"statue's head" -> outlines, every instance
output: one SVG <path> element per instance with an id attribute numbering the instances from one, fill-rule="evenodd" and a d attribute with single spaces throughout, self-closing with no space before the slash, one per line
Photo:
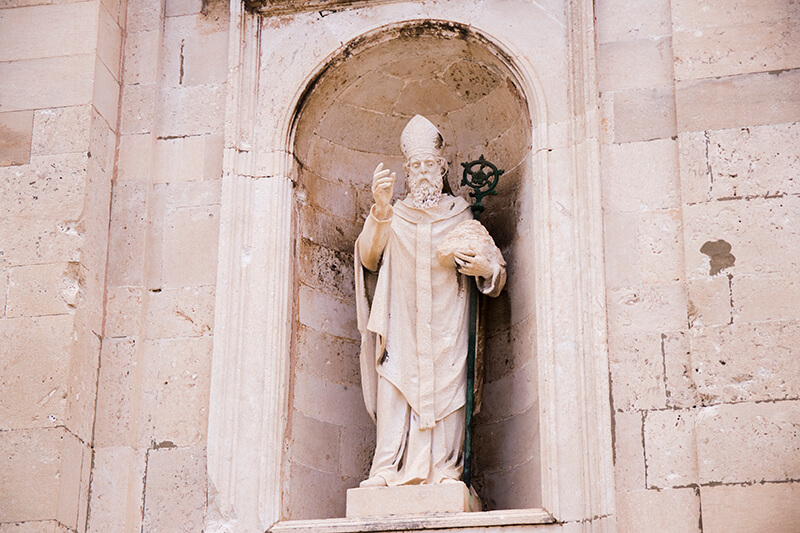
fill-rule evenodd
<path id="1" fill-rule="evenodd" d="M 444 143 L 441 133 L 430 121 L 420 115 L 416 115 L 407 124 L 401 135 L 401 148 L 405 157 L 404 167 L 408 187 L 416 207 L 430 207 L 438 204 L 440 199 L 443 185 L 443 178 L 447 171 L 447 160 L 441 155 Z"/>

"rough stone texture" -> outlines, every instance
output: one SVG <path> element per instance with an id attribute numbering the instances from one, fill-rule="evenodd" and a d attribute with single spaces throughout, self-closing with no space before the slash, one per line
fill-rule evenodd
<path id="1" fill-rule="evenodd" d="M 644 432 L 642 414 L 638 412 L 628 413 L 618 412 L 614 414 L 615 442 L 615 472 L 618 491 L 632 491 L 646 489 L 645 477 Z"/>
<path id="2" fill-rule="evenodd" d="M 798 530 L 800 526 L 800 486 L 796 483 L 767 483 L 754 485 L 740 485 L 704 487 L 700 489 L 703 509 L 703 525 L 705 531 L 724 531 L 734 533 L 743 533 L 754 531 L 769 533 L 779 533 Z"/>
<path id="3" fill-rule="evenodd" d="M 31 152 L 31 143 L 33 123 L 33 111 L 16 111 L 12 112 L 0 113 L 0 166 L 22 165 L 29 163 Z"/>
<path id="4" fill-rule="evenodd" d="M 695 432 L 695 412 L 691 410 L 668 410 L 647 412 L 644 424 L 644 443 L 646 458 L 647 480 L 647 488 L 664 488 L 688 486 L 697 483 L 697 450 Z"/>
<path id="5" fill-rule="evenodd" d="M 617 530 L 621 533 L 636 533 L 644 531 L 657 531 L 667 533 L 700 533 L 700 499 L 694 489 L 688 489 L 669 489 L 660 491 L 642 490 L 617 493 Z"/>
<path id="6" fill-rule="evenodd" d="M 450 513 L 471 511 L 473 506 L 479 509 L 480 503 L 470 496 L 470 491 L 464 483 L 446 483 L 448 484 L 369 488 L 360 488 L 348 489 L 346 517 L 381 516 L 404 514 Z"/>
<path id="7" fill-rule="evenodd" d="M 205 448 L 199 447 L 177 448 L 169 444 L 164 447 L 151 449 L 147 456 L 143 530 L 160 530 L 191 533 L 202 529 L 206 502 Z"/>

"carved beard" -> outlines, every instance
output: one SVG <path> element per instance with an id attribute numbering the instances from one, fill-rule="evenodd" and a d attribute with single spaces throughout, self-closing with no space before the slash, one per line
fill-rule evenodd
<path id="1" fill-rule="evenodd" d="M 410 187 L 413 199 L 413 205 L 417 208 L 428 208 L 438 205 L 441 198 L 441 183 L 438 187 L 430 182 L 426 179 L 421 179 L 414 185 Z"/>

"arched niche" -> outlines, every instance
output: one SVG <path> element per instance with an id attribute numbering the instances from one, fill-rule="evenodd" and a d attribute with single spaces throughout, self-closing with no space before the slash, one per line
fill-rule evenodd
<path id="1" fill-rule="evenodd" d="M 506 299 L 496 301 L 495 317 L 510 317 L 493 328 L 508 332 L 508 341 L 496 336 L 495 342 L 514 347 L 514 357 L 486 373 L 497 392 L 523 390 L 538 412 L 507 397 L 503 413 L 493 413 L 486 402 L 481 422 L 485 431 L 475 448 L 538 450 L 538 472 L 519 469 L 526 481 L 538 477 L 541 484 L 527 484 L 522 503 L 503 498 L 501 487 L 490 487 L 492 477 L 509 488 L 518 482 L 503 462 L 483 464 L 482 490 L 490 507 L 526 506 L 540 495 L 543 511 L 534 509 L 471 514 L 459 527 L 517 526 L 522 531 L 554 519 L 553 531 L 613 531 L 614 493 L 605 325 L 602 224 L 599 179 L 599 122 L 592 0 L 555 0 L 543 3 L 520 0 L 484 0 L 465 10 L 463 2 L 394 0 L 357 3 L 329 0 L 312 3 L 334 8 L 323 13 L 304 8 L 285 16 L 269 16 L 272 0 L 232 1 L 226 124 L 207 451 L 209 503 L 206 532 L 272 531 L 277 532 L 318 530 L 329 522 L 286 520 L 288 507 L 301 509 L 302 502 L 286 502 L 292 493 L 290 463 L 301 453 L 321 461 L 353 460 L 344 474 L 336 471 L 342 489 L 358 480 L 369 461 L 369 446 L 361 439 L 361 453 L 332 456 L 323 438 L 301 439 L 297 418 L 289 422 L 298 404 L 299 377 L 311 374 L 299 357 L 297 326 L 314 308 L 301 300 L 301 286 L 340 267 L 339 280 L 349 278 L 349 245 L 318 241 L 302 253 L 317 253 L 308 264 L 329 268 L 300 272 L 298 239 L 316 232 L 312 224 L 326 217 L 303 216 L 302 210 L 338 217 L 333 203 L 316 200 L 314 188 L 337 183 L 337 176 L 320 168 L 302 145 L 325 119 L 325 106 L 314 107 L 330 90 L 337 102 L 347 88 L 359 94 L 359 82 L 371 61 L 387 64 L 380 45 L 400 38 L 403 27 L 418 37 L 439 26 L 439 44 L 471 43 L 480 63 L 505 73 L 529 113 L 530 137 L 520 150 L 527 153 L 516 166 L 486 149 L 485 155 L 518 174 L 516 190 L 486 201 L 491 213 L 486 222 L 508 254 L 514 278 Z M 352 365 L 333 378 L 325 373 L 307 390 L 333 401 L 306 402 L 304 416 L 330 424 L 324 427 L 343 442 L 343 427 L 371 433 Z M 343 234 L 355 235 L 365 199 L 357 193 L 377 163 L 373 158 L 347 176 L 356 199 L 351 222 L 337 226 Z M 322 295 L 342 303 L 341 313 L 314 313 L 348 329 L 347 285 L 334 283 L 337 292 Z M 496 138 L 485 122 L 478 122 L 479 141 L 462 143 L 445 122 L 441 127 L 457 152 Z M 511 335 L 517 317 L 531 317 L 535 325 L 527 352 L 516 350 L 529 340 Z M 340 515 L 335 501 L 311 503 L 305 516 Z M 394 144 L 403 123 L 367 130 Z M 449 528 L 450 519 L 431 518 L 420 521 L 419 528 Z M 373 526 L 337 519 L 344 531 L 366 531 Z M 330 497 L 324 484 L 300 494 L 315 498 Z M 395 144 L 379 154 L 387 163 L 399 154 Z M 538 436 L 515 430 L 511 420 L 538 431 Z M 522 439 L 493 441 L 500 431 Z M 315 186 L 301 165 L 317 172 Z M 381 144 L 371 138 L 352 149 Z M 341 345 L 347 347 L 353 336 L 345 332 Z M 414 45 L 396 53 L 414 55 Z M 451 152 L 451 158 L 478 156 Z M 330 168 L 336 172 L 357 159 Z M 513 467 L 530 464 L 524 456 Z M 523 256 L 531 271 L 520 268 Z M 513 229 L 503 220 L 516 220 Z"/>
<path id="2" fill-rule="evenodd" d="M 461 25 L 434 21 L 417 21 L 379 31 L 348 45 L 310 84 L 296 115 L 293 154 L 296 162 L 295 213 L 295 313 L 290 378 L 288 444 L 285 455 L 284 518 L 294 520 L 344 516 L 345 492 L 367 476 L 374 444 L 374 427 L 362 405 L 358 371 L 359 334 L 356 329 L 353 290 L 353 246 L 373 201 L 370 189 L 373 170 L 379 162 L 397 172 L 395 199 L 406 196 L 399 140 L 402 129 L 414 114 L 423 114 L 438 126 L 446 141 L 445 154 L 450 164 L 447 188 L 469 200 L 467 190 L 462 189 L 460 163 L 484 156 L 505 170 L 495 195 L 485 200 L 487 208 L 483 220 L 508 262 L 508 286 L 498 299 L 488 300 L 484 405 L 474 423 L 474 482 L 487 510 L 541 507 L 541 490 L 536 379 L 534 262 L 530 208 L 534 176 L 532 161 L 532 120 L 519 82 L 495 47 Z"/>

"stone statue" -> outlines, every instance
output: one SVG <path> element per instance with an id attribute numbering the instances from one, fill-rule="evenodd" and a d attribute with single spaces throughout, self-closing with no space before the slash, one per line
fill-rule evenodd
<path id="1" fill-rule="evenodd" d="M 466 399 L 466 361 L 468 346 L 468 284 L 473 277 L 480 292 L 496 297 L 505 286 L 505 261 L 484 227 L 474 220 L 467 201 L 442 192 L 447 163 L 442 154 L 444 141 L 436 126 L 419 114 L 411 119 L 400 137 L 409 195 L 391 206 L 395 174 L 379 164 L 373 173 L 372 192 L 375 200 L 355 247 L 358 326 L 362 336 L 361 353 L 362 384 L 366 405 L 377 426 L 377 443 L 369 477 L 360 486 L 369 487 L 458 482 L 463 468 L 464 415 Z"/>

